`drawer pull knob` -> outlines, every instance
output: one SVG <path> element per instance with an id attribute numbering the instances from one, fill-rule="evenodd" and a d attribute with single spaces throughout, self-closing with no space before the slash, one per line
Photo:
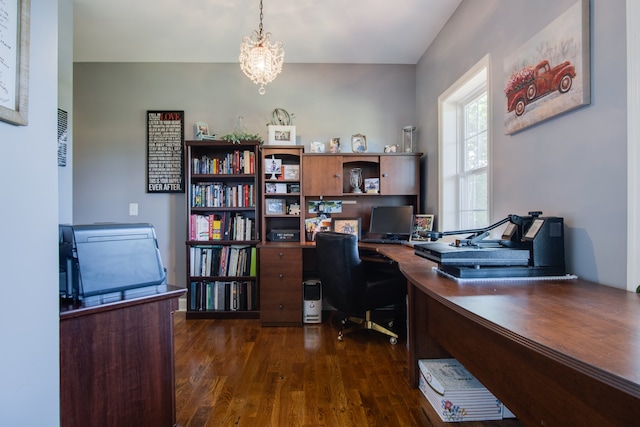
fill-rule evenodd
<path id="1" fill-rule="evenodd" d="M 283 279 L 282 278 L 284 277 L 282 273 L 280 273 L 279 276 L 279 278 Z"/>
<path id="2" fill-rule="evenodd" d="M 279 309 L 283 309 L 284 308 L 282 304 L 279 304 L 278 308 L 279 306 Z"/>
<path id="3" fill-rule="evenodd" d="M 281 252 L 280 251 L 279 256 L 282 258 L 284 254 Z"/>

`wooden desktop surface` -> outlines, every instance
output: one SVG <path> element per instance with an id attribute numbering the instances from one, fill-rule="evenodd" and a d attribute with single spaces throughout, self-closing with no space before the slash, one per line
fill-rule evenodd
<path id="1" fill-rule="evenodd" d="M 622 290 L 581 280 L 528 280 L 461 282 L 441 276 L 431 268 L 436 264 L 414 254 L 413 248 L 394 245 L 376 245 L 375 250 L 398 263 L 401 271 L 409 281 L 409 363 L 408 372 L 410 380 L 415 387 L 419 373 L 417 359 L 455 357 L 527 425 L 555 426 L 566 425 L 638 425 L 640 413 L 640 295 Z"/>

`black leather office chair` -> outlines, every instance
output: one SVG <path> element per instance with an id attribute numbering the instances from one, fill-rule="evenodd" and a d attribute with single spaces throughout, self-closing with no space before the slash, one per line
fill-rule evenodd
<path id="1" fill-rule="evenodd" d="M 353 235 L 333 232 L 318 232 L 315 239 L 316 243 L 317 266 L 321 281 L 323 297 L 335 308 L 347 316 L 346 320 L 354 322 L 355 326 L 340 331 L 338 338 L 342 342 L 344 334 L 362 329 L 372 329 L 389 336 L 392 344 L 397 344 L 398 334 L 391 330 L 371 320 L 371 311 L 375 309 L 393 305 L 405 304 L 406 290 L 406 279 L 398 272 L 385 272 L 375 268 L 366 268 L 359 256 L 357 237 Z"/>

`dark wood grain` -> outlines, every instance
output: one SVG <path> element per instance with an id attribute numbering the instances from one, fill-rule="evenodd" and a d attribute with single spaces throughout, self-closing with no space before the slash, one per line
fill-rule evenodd
<path id="1" fill-rule="evenodd" d="M 408 426 L 415 427 L 452 425 L 441 422 L 419 390 L 412 387 L 407 379 L 407 345 L 402 339 L 396 346 L 391 346 L 384 335 L 369 331 L 354 333 L 342 342 L 337 341 L 337 330 L 327 317 L 322 324 L 310 324 L 299 327 L 261 327 L 258 320 L 223 319 L 209 320 L 187 320 L 183 313 L 175 313 L 175 321 L 177 421 L 184 427 L 225 426 L 273 427 L 290 426 L 302 427 L 321 426 L 334 427 L 341 426 Z M 455 423 L 461 427 L 496 426 L 510 427 L 522 426 L 516 419 L 503 421 Z"/>
<path id="2" fill-rule="evenodd" d="M 114 303 L 65 310 L 60 317 L 60 357 L 61 425 L 65 427 L 103 427 L 121 425 L 157 427 L 171 427 L 175 423 L 174 390 L 173 312 L 178 306 L 178 298 L 185 289 L 172 288 L 166 292 Z"/>
<path id="3" fill-rule="evenodd" d="M 531 425 L 632 425 L 637 422 L 637 409 L 640 403 L 640 295 L 630 292 L 581 280 L 529 280 L 458 282 L 441 276 L 432 270 L 434 264 L 417 256 L 408 248 L 380 247 L 379 251 L 399 262 L 401 271 L 410 280 L 409 331 L 411 347 L 409 354 L 409 379 L 415 386 L 417 378 L 416 361 L 421 358 L 442 357 L 444 351 L 459 360 L 524 422 Z"/>
<path id="4" fill-rule="evenodd" d="M 302 321 L 302 284 L 303 278 L 302 247 L 290 247 L 262 245 L 259 249 L 260 269 L 260 318 L 263 326 L 301 325 Z"/>

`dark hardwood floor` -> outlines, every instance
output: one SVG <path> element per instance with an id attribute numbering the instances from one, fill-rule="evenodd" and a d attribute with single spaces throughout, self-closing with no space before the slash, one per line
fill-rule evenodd
<path id="1" fill-rule="evenodd" d="M 363 330 L 346 336 L 343 342 L 337 341 L 337 330 L 329 319 L 318 325 L 307 324 L 301 327 L 261 327 L 259 321 L 242 319 L 186 320 L 184 311 L 175 315 L 175 368 L 177 422 L 184 427 L 223 426 L 297 426 L 386 426 L 423 426 L 442 425 L 418 389 L 411 388 L 407 381 L 406 364 L 407 356 L 406 341 L 402 339 L 394 346 L 382 334 Z M 512 425 L 494 422 L 481 425 Z M 463 423 L 470 427 L 480 423 Z"/>

